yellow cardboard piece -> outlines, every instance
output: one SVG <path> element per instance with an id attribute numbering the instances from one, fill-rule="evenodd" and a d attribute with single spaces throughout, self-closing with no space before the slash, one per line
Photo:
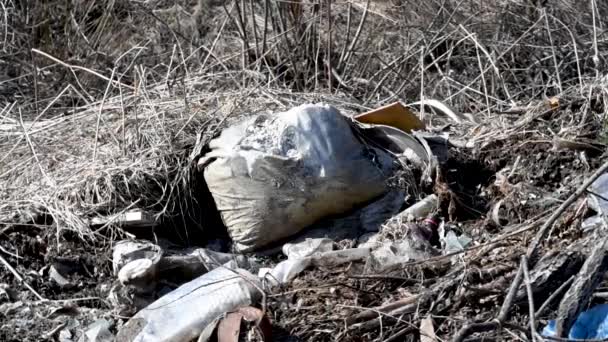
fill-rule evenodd
<path id="1" fill-rule="evenodd" d="M 354 119 L 362 123 L 369 124 L 377 124 L 391 126 L 393 127 L 409 133 L 413 130 L 421 130 L 425 129 L 425 124 L 413 113 L 399 102 L 396 102 L 367 112 L 354 117 Z"/>

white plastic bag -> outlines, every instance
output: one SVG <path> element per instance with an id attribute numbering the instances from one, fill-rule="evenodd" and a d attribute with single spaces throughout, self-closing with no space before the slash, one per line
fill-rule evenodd
<path id="1" fill-rule="evenodd" d="M 368 145 L 360 138 L 358 126 L 350 119 L 342 115 L 333 107 L 326 105 L 303 105 L 271 117 L 259 116 L 224 130 L 220 136 L 209 143 L 211 150 L 198 164 L 205 167 L 204 177 L 225 225 L 238 250 L 242 252 L 250 252 L 291 236 L 319 220 L 328 216 L 342 214 L 387 192 L 386 181 L 393 172 L 394 160 L 390 154 L 382 150 Z"/>

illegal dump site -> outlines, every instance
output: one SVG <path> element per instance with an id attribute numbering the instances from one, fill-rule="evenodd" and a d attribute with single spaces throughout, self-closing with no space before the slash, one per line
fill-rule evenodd
<path id="1" fill-rule="evenodd" d="M 608 338 L 607 225 L 608 198 L 607 47 L 608 4 L 600 1 L 308 1 L 69 1 L 0 1 L 0 275 L 0 339 L 4 341 L 479 341 L 564 341 Z"/>

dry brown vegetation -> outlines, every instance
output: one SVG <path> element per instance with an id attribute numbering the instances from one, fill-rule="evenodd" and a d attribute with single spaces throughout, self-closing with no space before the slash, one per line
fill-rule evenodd
<path id="1" fill-rule="evenodd" d="M 348 289 L 344 297 L 327 297 L 323 285 L 336 271 L 312 273 L 292 286 L 314 290 L 304 301 L 309 311 L 290 308 L 289 320 L 276 313 L 277 325 L 304 340 L 392 340 L 417 337 L 420 319 L 433 314 L 438 336 L 447 340 L 469 321 L 490 321 L 497 313 L 531 237 L 539 226 L 603 159 L 605 148 L 605 106 L 608 99 L 606 74 L 608 59 L 608 3 L 602 1 L 550 0 L 506 0 L 280 1 L 276 0 L 196 1 L 46 1 L 0 0 L 0 244 L 3 254 L 22 275 L 43 265 L 54 254 L 69 254 L 85 243 L 106 256 L 111 242 L 125 233 L 112 225 L 91 229 L 90 219 L 140 207 L 156 213 L 164 228 L 176 233 L 184 244 L 196 244 L 195 232 L 210 233 L 217 226 L 200 207 L 205 198 L 194 166 L 203 146 L 218 130 L 243 116 L 283 109 L 306 102 L 325 101 L 350 114 L 398 100 L 408 103 L 431 98 L 440 99 L 461 113 L 469 114 L 475 122 L 446 128 L 459 148 L 452 149 L 459 162 L 447 167 L 457 175 L 447 176 L 451 196 L 445 196 L 444 208 L 459 198 L 463 215 L 451 218 L 483 245 L 464 255 L 452 271 L 441 270 L 441 265 L 414 265 L 401 275 L 417 279 L 405 283 L 396 278 L 379 285 L 375 279 L 338 278 L 338 285 Z M 381 328 L 373 324 L 357 332 L 342 324 L 358 305 L 373 306 L 404 295 L 404 291 L 424 297 L 415 313 Z M 562 218 L 538 253 L 547 256 L 584 240 L 576 229 L 586 212 L 584 203 L 577 202 Z M 527 327 L 527 304 L 522 301 L 513 321 L 525 329 L 504 325 L 505 329 L 487 329 L 491 338 L 509 340 L 531 338 Z M 45 280 L 29 275 L 26 280 L 50 298 L 63 295 L 45 291 Z M 10 273 L 1 269 L 0 281 L 20 286 Z M 537 290 L 553 292 L 569 275 Z M 436 129 L 447 123 L 427 112 Z M 23 262 L 9 254 L 31 254 L 32 261 Z M 89 290 L 102 297 L 102 291 L 91 284 Z M 370 296 L 363 301 L 353 300 L 363 292 Z M 23 331 L 7 338 L 23 340 Z M 108 281 L 107 275 L 95 281 Z"/>

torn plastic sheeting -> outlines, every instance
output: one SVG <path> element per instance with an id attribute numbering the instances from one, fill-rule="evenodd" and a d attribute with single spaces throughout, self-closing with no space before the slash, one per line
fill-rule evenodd
<path id="1" fill-rule="evenodd" d="M 219 137 L 209 143 L 210 151 L 200 161 L 198 165 L 204 167 L 204 177 L 225 225 L 238 250 L 248 252 L 260 249 L 282 239 L 292 236 L 314 223 L 328 216 L 342 214 L 385 193 L 387 189 L 386 182 L 395 169 L 394 158 L 390 153 L 363 143 L 362 129 L 350 119 L 340 114 L 335 108 L 325 105 L 303 105 L 270 117 L 258 116 L 224 130 Z"/>
<path id="2" fill-rule="evenodd" d="M 114 248 L 113 253 L 113 268 L 114 274 L 118 276 L 119 281 L 124 285 L 132 285 L 142 291 L 147 291 L 154 287 L 157 278 L 158 268 L 158 264 L 163 254 L 161 247 L 146 241 L 135 241 L 125 240 L 117 243 Z"/>
<path id="3" fill-rule="evenodd" d="M 595 180 L 590 187 L 591 194 L 588 196 L 589 200 L 590 207 L 594 210 L 599 214 L 603 214 L 608 215 L 608 173 L 605 173 Z"/>
<path id="4" fill-rule="evenodd" d="M 608 338 L 608 304 L 603 304 L 594 307 L 591 309 L 580 314 L 571 329 L 568 336 L 569 339 L 601 339 Z M 543 330 L 542 335 L 548 337 L 556 337 L 556 320 L 551 320 Z"/>
<path id="5" fill-rule="evenodd" d="M 472 241 L 472 239 L 466 235 L 457 236 L 455 232 L 450 230 L 446 234 L 442 241 L 444 244 L 444 253 L 447 254 L 464 250 Z"/>
<path id="6" fill-rule="evenodd" d="M 368 248 L 353 248 L 316 254 L 305 258 L 289 259 L 281 262 L 272 269 L 260 269 L 259 276 L 266 279 L 273 285 L 287 284 L 294 279 L 303 271 L 309 267 L 313 266 L 334 267 L 345 263 L 366 260 L 370 255 L 371 250 Z"/>
<path id="7" fill-rule="evenodd" d="M 585 231 L 591 231 L 605 226 L 606 224 L 601 215 L 608 215 L 608 173 L 605 173 L 592 183 L 589 189 L 591 193 L 587 196 L 590 209 L 591 208 L 598 214 L 586 219 L 583 223 L 581 228 Z"/>
<path id="8" fill-rule="evenodd" d="M 118 273 L 118 278 L 121 284 L 126 285 L 136 285 L 136 283 L 145 283 L 147 285 L 156 281 L 157 268 L 156 264 L 153 260 L 149 259 L 138 259 L 130 262 L 123 266 Z"/>
<path id="9" fill-rule="evenodd" d="M 355 248 L 315 254 L 311 256 L 303 258 L 288 259 L 279 263 L 272 269 L 260 269 L 259 276 L 269 281 L 271 285 L 276 285 L 289 283 L 298 276 L 301 272 L 310 267 L 332 267 L 351 262 L 361 262 L 365 263 L 366 272 L 371 273 L 382 273 L 399 267 L 405 263 L 418 260 L 423 260 L 434 256 L 434 249 L 429 245 L 425 246 L 415 241 L 408 239 L 397 242 L 385 243 L 373 251 L 369 248 Z"/>
<path id="10" fill-rule="evenodd" d="M 170 342 L 184 342 L 197 339 L 207 327 L 217 321 L 220 316 L 237 308 L 251 305 L 257 302 L 262 295 L 260 291 L 261 287 L 259 280 L 247 271 L 242 269 L 231 269 L 222 267 L 214 270 L 183 285 L 154 302 L 131 318 L 119 332 L 117 338 L 117 342 L 143 342 L 147 341 Z"/>
<path id="11" fill-rule="evenodd" d="M 418 167 L 422 168 L 427 166 L 430 157 L 428 152 L 418 139 L 413 136 L 393 127 L 381 125 L 375 125 L 375 126 L 363 128 L 362 131 L 365 137 L 378 146 L 390 152 L 398 158 L 402 160 L 411 162 Z"/>
<path id="12" fill-rule="evenodd" d="M 590 232 L 605 226 L 605 222 L 601 215 L 595 215 L 590 217 L 589 217 L 582 222 L 581 227 L 584 232 Z"/>
<path id="13" fill-rule="evenodd" d="M 87 329 L 84 334 L 87 342 L 113 342 L 115 339 L 113 334 L 109 330 L 112 325 L 112 323 L 104 319 L 99 319 L 87 327 Z"/>
<path id="14" fill-rule="evenodd" d="M 400 218 L 405 219 L 405 221 L 414 221 L 414 220 L 426 217 L 435 211 L 438 207 L 438 198 L 435 194 L 431 194 L 406 209 L 397 216 Z"/>
<path id="15" fill-rule="evenodd" d="M 295 259 L 307 257 L 317 253 L 321 253 L 328 252 L 333 250 L 333 240 L 327 238 L 323 238 L 311 239 L 309 238 L 299 243 L 288 243 L 283 246 L 283 253 L 290 259 Z"/>
<path id="16" fill-rule="evenodd" d="M 74 285 L 52 265 L 51 265 L 49 269 L 49 278 L 57 284 L 60 288 L 65 289 L 71 288 Z"/>
<path id="17" fill-rule="evenodd" d="M 382 238 L 381 234 L 378 232 L 370 232 L 372 233 L 367 233 L 360 236 L 357 240 L 357 247 L 360 248 L 367 248 L 374 249 L 379 248 L 382 244 L 381 238 Z"/>
<path id="18" fill-rule="evenodd" d="M 143 259 L 159 259 L 162 255 L 162 249 L 158 246 L 148 241 L 142 240 L 124 240 L 116 243 L 113 249 L 112 258 L 113 256 L 113 269 L 114 275 L 117 275 L 121 268 L 134 260 Z"/>
<path id="19" fill-rule="evenodd" d="M 415 241 L 409 238 L 399 241 L 384 243 L 378 248 L 372 251 L 370 257 L 367 261 L 365 268 L 365 273 L 383 273 L 401 268 L 403 264 L 414 261 L 427 259 L 435 255 L 435 251 L 430 245 L 423 241 Z"/>

